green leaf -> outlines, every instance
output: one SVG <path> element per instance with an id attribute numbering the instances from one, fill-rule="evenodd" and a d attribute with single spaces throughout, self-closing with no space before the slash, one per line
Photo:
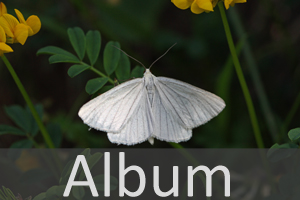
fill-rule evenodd
<path id="1" fill-rule="evenodd" d="M 0 188 L 0 198 L 1 200 L 4 199 L 5 200 L 6 196 Z"/>
<path id="2" fill-rule="evenodd" d="M 2 187 L 2 191 L 0 188 L 0 199 L 3 200 L 1 199 L 6 200 L 16 200 L 16 198 L 12 191 L 10 189 L 3 186 Z"/>
<path id="3" fill-rule="evenodd" d="M 145 68 L 140 66 L 136 66 L 132 71 L 131 73 L 131 77 L 134 78 L 142 78 L 145 71 Z"/>
<path id="4" fill-rule="evenodd" d="M 120 44 L 117 42 L 111 41 L 107 43 L 104 50 L 104 58 L 103 56 L 104 64 L 104 68 L 107 74 L 110 75 L 115 71 L 118 65 L 118 64 L 120 57 L 120 50 L 116 48 L 120 48 Z"/>
<path id="5" fill-rule="evenodd" d="M 65 178 L 67 177 L 68 179 L 71 172 L 71 170 L 75 162 L 75 160 L 70 160 L 64 167 L 61 174 L 61 179 L 60 177 L 59 183 L 60 185 L 68 183 L 64 181 L 68 181 Z"/>
<path id="6" fill-rule="evenodd" d="M 54 187 L 50 187 L 46 192 L 46 198 L 47 200 L 50 199 L 48 200 L 53 199 L 57 199 L 56 191 L 56 187 L 58 186 L 52 186 Z"/>
<path id="7" fill-rule="evenodd" d="M 28 139 L 23 139 L 25 140 L 21 140 L 13 143 L 10 147 L 11 148 L 31 148 L 33 145 L 33 141 L 32 141 Z"/>
<path id="8" fill-rule="evenodd" d="M 75 160 L 70 160 L 66 165 L 63 170 L 61 176 L 61 178 L 59 182 L 62 186 L 62 184 L 67 184 L 67 182 L 69 179 L 69 177 L 74 166 Z M 78 155 L 84 155 L 86 160 L 88 160 L 91 156 L 90 150 L 91 149 L 87 148 Z M 80 165 L 77 171 L 77 175 L 83 170 L 82 165 Z"/>
<path id="9" fill-rule="evenodd" d="M 64 55 L 70 57 L 77 58 L 76 56 L 69 52 L 65 50 L 55 46 L 49 46 L 42 48 L 38 50 L 37 55 L 44 54 L 56 55 L 57 54 Z"/>
<path id="10" fill-rule="evenodd" d="M 102 174 L 100 175 L 99 175 L 93 178 L 94 182 L 96 186 L 97 190 L 102 191 L 104 191 L 104 175 Z M 111 176 L 110 177 L 110 190 L 115 190 L 118 186 L 118 181 L 115 177 Z"/>
<path id="11" fill-rule="evenodd" d="M 62 172 L 61 178 L 59 182 L 59 184 L 67 184 L 67 182 L 69 179 L 70 174 L 73 168 L 75 161 L 76 160 L 70 160 L 64 168 Z"/>
<path id="12" fill-rule="evenodd" d="M 115 72 L 117 77 L 120 81 L 124 81 L 129 79 L 130 77 L 130 61 L 127 55 L 126 55 L 122 53 L 120 56 L 119 62 L 117 68 Z"/>
<path id="13" fill-rule="evenodd" d="M 63 194 L 65 190 L 66 185 L 60 185 L 56 187 L 56 195 L 59 197 L 63 196 Z"/>
<path id="14" fill-rule="evenodd" d="M 300 128 L 296 128 L 291 130 L 288 132 L 288 135 L 291 141 L 298 141 L 300 138 Z"/>
<path id="15" fill-rule="evenodd" d="M 56 194 L 56 188 L 54 187 L 49 188 L 46 192 L 46 200 L 59 200 L 60 199 Z"/>
<path id="16" fill-rule="evenodd" d="M 0 190 L 2 194 L 5 197 L 5 200 L 6 200 L 7 198 L 10 198 L 10 193 L 7 191 L 7 188 L 3 186 L 2 187 L 3 192 Z M 3 192 L 5 192 L 3 193 Z"/>
<path id="17" fill-rule="evenodd" d="M 89 167 L 90 171 L 94 166 L 100 159 L 103 155 L 102 153 L 98 152 L 94 154 L 87 160 L 87 163 Z M 80 174 L 79 179 L 80 181 L 84 179 L 85 178 L 85 174 L 83 169 Z"/>
<path id="18" fill-rule="evenodd" d="M 30 130 L 30 122 L 28 113 L 20 106 L 18 105 L 15 105 L 7 107 L 4 108 L 7 115 L 20 127 L 26 132 L 28 133 Z"/>
<path id="19" fill-rule="evenodd" d="M 86 160 L 88 160 L 91 156 L 91 152 L 90 148 L 86 148 L 83 152 L 80 153 L 80 155 L 84 155 Z M 82 165 L 80 165 L 77 171 L 77 174 L 80 174 L 82 170 L 83 170 Z M 71 167 L 70 172 L 72 170 L 74 163 Z M 75 164 L 75 159 L 74 162 Z"/>
<path id="20" fill-rule="evenodd" d="M 86 46 L 86 40 L 85 35 L 82 29 L 78 27 L 73 27 L 75 28 L 69 28 L 68 31 L 69 38 L 72 45 L 77 54 L 81 61 L 82 60 L 83 60 L 85 54 Z"/>
<path id="21" fill-rule="evenodd" d="M 87 54 L 89 58 L 91 65 L 93 66 L 96 62 L 98 58 L 100 52 L 101 42 L 101 36 L 99 31 L 88 31 L 88 33 L 86 35 L 86 40 Z"/>
<path id="22" fill-rule="evenodd" d="M 267 158 L 272 162 L 277 162 L 284 159 L 289 157 L 295 153 L 297 151 L 298 145 L 297 145 L 293 143 L 287 143 L 280 145 L 276 143 L 268 150 L 267 154 Z"/>
<path id="23" fill-rule="evenodd" d="M 293 143 L 286 143 L 284 144 L 276 146 L 278 147 L 274 146 L 278 149 L 297 149 L 298 147 L 298 145 Z M 273 147 L 272 145 L 271 149 Z"/>
<path id="24" fill-rule="evenodd" d="M 64 55 L 58 54 L 54 55 L 53 55 L 49 58 L 49 62 L 50 64 L 59 63 L 80 63 L 79 59 L 76 57 L 72 57 Z"/>
<path id="25" fill-rule="evenodd" d="M 61 185 L 57 186 L 53 186 L 46 191 L 46 198 L 50 200 L 50 199 L 53 200 L 51 199 L 56 199 L 63 196 L 63 195 L 66 185 Z"/>
<path id="26" fill-rule="evenodd" d="M 91 151 L 90 148 L 86 148 L 83 152 L 80 153 L 80 155 L 84 155 L 86 159 L 89 159 L 91 155 Z"/>
<path id="27" fill-rule="evenodd" d="M 277 143 L 275 143 L 275 144 L 271 146 L 269 150 L 271 149 L 275 149 L 279 148 L 280 145 Z"/>
<path id="28" fill-rule="evenodd" d="M 78 200 L 82 200 L 85 194 L 84 188 L 81 186 L 74 186 L 76 187 L 72 187 L 72 193 L 74 197 Z"/>
<path id="29" fill-rule="evenodd" d="M 46 198 L 46 193 L 40 193 L 40 194 L 33 198 L 33 200 L 45 200 Z"/>
<path id="30" fill-rule="evenodd" d="M 107 83 L 108 79 L 107 77 L 102 77 L 104 78 L 97 78 L 89 80 L 86 85 L 86 89 L 85 87 L 87 93 L 89 94 L 93 94 L 103 87 L 106 83 Z"/>
<path id="31" fill-rule="evenodd" d="M 39 129 L 39 128 L 30 110 L 28 106 L 26 106 L 26 113 L 27 111 L 29 118 L 28 116 L 29 122 L 29 128 L 28 133 L 29 133 L 33 136 L 34 136 L 38 133 Z M 34 106 L 38 114 L 40 119 L 42 119 L 43 113 L 43 108 L 42 104 L 38 104 Z"/>
<path id="32" fill-rule="evenodd" d="M 62 132 L 59 125 L 51 123 L 49 124 L 48 124 L 46 128 L 53 142 L 55 147 L 58 148 L 60 147 L 62 140 Z"/>
<path id="33" fill-rule="evenodd" d="M 0 135 L 7 134 L 19 135 L 23 135 L 23 136 L 27 134 L 23 131 L 15 127 L 14 127 L 7 125 L 0 125 Z"/>
<path id="34" fill-rule="evenodd" d="M 35 120 L 29 108 L 27 106 L 24 110 L 21 106 L 15 105 L 9 107 L 5 107 L 5 111 L 10 118 L 20 127 L 25 131 L 25 133 L 21 135 L 27 134 L 31 134 L 33 136 L 35 136 L 39 130 Z M 43 114 L 43 109 L 42 105 L 39 104 L 34 106 L 41 119 Z M 17 132 L 16 128 L 12 127 L 11 132 L 13 128 Z M 1 133 L 1 127 L 0 129 L 0 135 Z M 18 133 L 22 134 L 19 132 L 18 132 Z M 14 133 L 17 134 L 16 132 Z"/>
<path id="35" fill-rule="evenodd" d="M 68 75 L 72 78 L 76 76 L 86 70 L 90 68 L 90 66 L 84 65 L 74 65 L 70 67 L 68 71 Z"/>

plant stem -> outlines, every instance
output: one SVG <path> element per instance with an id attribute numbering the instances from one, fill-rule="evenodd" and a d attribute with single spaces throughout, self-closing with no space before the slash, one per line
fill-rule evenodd
<path id="1" fill-rule="evenodd" d="M 17 75 L 10 63 L 5 56 L 6 55 L 2 55 L 1 57 L 6 66 L 14 80 L 21 93 L 29 108 L 40 130 L 42 134 L 45 141 L 49 148 L 55 148 L 55 147 L 49 135 L 40 118 L 36 110 L 27 93 L 25 89 Z"/>
<path id="2" fill-rule="evenodd" d="M 231 33 L 228 22 L 223 4 L 223 2 L 219 2 L 218 5 L 221 15 L 229 47 L 238 78 L 245 98 L 249 113 L 257 145 L 260 148 L 264 148 L 264 144 L 262 138 L 258 124 L 257 118 L 249 90 L 242 71 L 238 57 L 236 51 L 233 41 Z"/>
<path id="3" fill-rule="evenodd" d="M 103 73 L 98 70 L 92 66 L 88 65 L 87 63 L 81 62 L 82 65 L 85 65 L 91 67 L 89 69 L 91 70 L 100 76 L 108 78 L 108 81 L 113 84 L 114 84 L 114 82 L 111 78 L 107 76 Z"/>
<path id="4" fill-rule="evenodd" d="M 246 62 L 248 66 L 250 76 L 252 79 L 254 87 L 257 93 L 258 100 L 260 104 L 262 111 L 262 113 L 265 119 L 267 127 L 269 130 L 271 136 L 272 136 L 274 144 L 276 142 L 280 143 L 279 142 L 279 130 L 278 125 L 276 122 L 274 114 L 272 110 L 266 93 L 262 82 L 259 73 L 257 64 L 254 58 L 253 51 L 251 50 L 251 46 L 248 40 L 245 38 L 244 42 L 243 51 L 244 57 Z M 240 37 L 242 37 L 246 35 L 244 28 L 239 15 L 235 8 L 231 8 L 229 13 L 229 17 L 233 24 L 236 34 Z"/>
<path id="5" fill-rule="evenodd" d="M 94 72 L 103 77 L 107 77 L 109 82 L 113 84 L 114 84 L 114 81 L 110 78 L 95 68 L 93 67 L 89 68 Z"/>

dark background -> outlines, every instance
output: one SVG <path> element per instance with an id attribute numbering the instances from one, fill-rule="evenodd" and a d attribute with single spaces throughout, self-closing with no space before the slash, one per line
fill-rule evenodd
<path id="1" fill-rule="evenodd" d="M 34 103 L 41 103 L 44 107 L 44 124 L 51 122 L 61 125 L 63 140 L 61 147 L 118 147 L 109 142 L 105 134 L 94 130 L 89 131 L 77 115 L 79 108 L 91 98 L 84 90 L 87 80 L 98 77 L 90 71 L 85 72 L 74 78 L 70 78 L 66 73 L 71 64 L 50 64 L 46 55 L 36 56 L 36 52 L 41 48 L 50 45 L 58 46 L 74 53 L 67 35 L 67 28 L 76 26 L 80 27 L 86 32 L 90 30 L 100 30 L 102 38 L 102 45 L 98 66 L 102 64 L 102 55 L 105 44 L 111 40 L 118 41 L 121 45 L 122 49 L 148 66 L 177 41 L 177 44 L 167 55 L 154 65 L 151 70 L 154 75 L 170 77 L 187 82 L 216 94 L 224 99 L 227 105 L 222 113 L 207 124 L 193 130 L 193 136 L 191 140 L 181 144 L 185 147 L 216 147 L 220 148 L 229 147 L 256 147 L 251 124 L 243 94 L 233 66 L 226 64 L 230 54 L 218 7 L 215 7 L 214 12 L 197 15 L 191 13 L 189 9 L 183 11 L 174 6 L 170 1 L 154 0 L 150 1 L 130 0 L 53 0 L 49 1 L 27 0 L 2 1 L 6 4 L 9 13 L 15 15 L 13 9 L 16 8 L 24 14 L 26 20 L 32 13 L 40 17 L 42 24 L 42 28 L 38 34 L 29 38 L 24 46 L 17 44 L 12 45 L 14 52 L 6 55 L 16 71 Z M 249 52 L 241 51 L 240 60 L 254 104 L 265 145 L 268 148 L 276 142 L 283 143 L 286 139 L 288 130 L 299 126 L 299 112 L 292 116 L 291 123 L 287 123 L 288 127 L 283 127 L 299 92 L 299 80 L 300 75 L 299 62 L 300 17 L 299 12 L 300 4 L 299 0 L 261 0 L 238 4 L 226 11 L 236 44 L 245 39 L 249 45 L 261 79 L 268 101 L 276 122 L 272 127 L 275 132 L 267 126 L 264 113 L 254 84 L 258 80 L 249 73 L 251 66 L 245 55 L 249 56 Z M 25 103 L 12 78 L 2 61 L 0 67 L 0 124 L 8 124 L 13 125 L 12 121 L 6 116 L 3 107 L 15 104 L 25 106 Z M 9 147 L 13 142 L 23 138 L 18 136 L 2 135 L 0 139 L 0 148 Z M 154 147 L 170 147 L 168 143 L 155 140 Z M 134 147 L 152 147 L 149 143 L 145 142 Z M 42 136 L 37 136 L 37 141 L 42 143 Z M 242 26 L 238 25 L 233 20 L 240 20 Z M 132 68 L 138 64 L 131 60 Z M 238 33 L 240 29 L 244 29 L 244 34 Z"/>

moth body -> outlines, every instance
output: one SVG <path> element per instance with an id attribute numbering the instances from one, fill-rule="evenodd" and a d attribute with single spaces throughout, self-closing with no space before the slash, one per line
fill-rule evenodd
<path id="1" fill-rule="evenodd" d="M 154 138 L 169 142 L 182 142 L 190 139 L 192 135 L 192 129 L 201 125 L 207 122 L 221 112 L 225 106 L 224 101 L 219 97 L 211 93 L 181 81 L 164 77 L 155 77 L 148 68 L 146 70 L 143 78 L 137 78 L 123 83 L 95 98 L 83 105 L 79 112 L 79 116 L 81 117 L 85 124 L 95 129 L 107 132 L 110 141 L 118 144 L 133 145 L 148 140 L 152 143 Z"/>

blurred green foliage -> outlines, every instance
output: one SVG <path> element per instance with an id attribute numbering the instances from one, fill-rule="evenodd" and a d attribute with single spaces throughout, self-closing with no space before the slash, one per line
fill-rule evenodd
<path id="1" fill-rule="evenodd" d="M 58 185 L 55 185 L 49 188 L 44 192 L 39 194 L 32 199 L 34 200 L 60 199 L 63 198 L 63 194 L 64 192 L 74 166 L 75 159 L 69 159 L 62 171 L 60 176 Z M 67 199 L 73 199 L 77 200 L 86 199 L 91 199 L 91 195 L 87 188 L 87 187 L 81 186 L 72 188 L 70 195 Z M 78 155 L 84 155 L 89 169 L 91 170 L 99 161 L 102 158 L 103 154 L 99 152 L 92 154 L 90 149 L 86 149 Z M 94 182 L 97 190 L 103 192 L 104 190 L 104 174 L 99 174 L 92 178 Z M 84 171 L 81 164 L 77 171 L 74 181 L 84 181 L 86 177 L 85 170 Z M 112 176 L 110 178 L 110 189 L 115 190 L 118 184 L 118 180 Z M 28 177 L 27 182 L 31 179 Z"/>
<path id="2" fill-rule="evenodd" d="M 100 81 L 98 75 L 91 73 L 87 66 L 75 63 L 86 54 L 85 60 L 102 72 L 108 72 L 103 57 L 105 46 L 109 41 L 118 41 L 124 51 L 148 66 L 176 41 L 177 45 L 151 68 L 154 75 L 170 77 L 187 82 L 221 96 L 225 101 L 227 106 L 220 115 L 208 123 L 193 130 L 193 138 L 182 145 L 186 147 L 256 147 L 244 98 L 229 56 L 230 54 L 218 9 L 208 14 L 195 15 L 188 11 L 179 10 L 170 1 L 106 0 L 101 1 L 95 0 L 29 1 L 11 0 L 5 3 L 9 13 L 14 14 L 13 8 L 19 9 L 26 17 L 33 14 L 39 16 L 42 22 L 42 29 L 35 37 L 29 38 L 24 46 L 13 44 L 14 52 L 6 55 L 16 71 L 33 101 L 43 105 L 43 121 L 47 124 L 57 124 L 49 129 L 61 129 L 61 140 L 55 143 L 61 147 L 118 147 L 109 142 L 105 133 L 93 130 L 89 131 L 77 115 L 79 108 L 92 97 L 85 92 L 86 83 L 90 80 Z M 299 46 L 300 33 L 298 28 L 300 24 L 299 11 L 300 1 L 250 1 L 245 4 L 237 5 L 227 11 L 236 43 L 241 45 L 240 59 L 253 100 L 266 146 L 270 147 L 275 143 L 283 143 L 288 141 L 287 131 L 299 126 L 299 113 L 294 105 L 300 89 Z M 0 124 L 10 125 L 17 135 L 0 134 L 0 147 L 8 147 L 27 138 L 19 132 L 22 126 L 5 113 L 4 106 L 21 105 L 23 108 L 24 102 L 6 68 L 1 63 L 0 72 L 1 93 L 0 106 Z M 266 121 L 264 112 L 259 101 L 257 90 L 244 52 L 245 38 L 250 45 L 270 107 L 275 117 L 278 134 L 274 138 Z M 66 50 L 77 57 L 66 55 L 76 64 L 65 63 L 49 64 L 47 56 L 36 56 L 36 51 L 47 46 L 56 46 Z M 143 67 L 136 67 L 136 62 L 132 61 L 131 68 L 122 69 L 114 66 L 117 70 L 114 76 L 121 81 L 130 77 L 138 77 L 143 71 Z M 80 52 L 80 48 L 83 44 L 70 42 L 68 36 L 75 38 L 83 34 L 67 31 L 71 27 L 80 27 L 86 35 L 87 52 Z M 241 35 L 231 16 L 235 11 L 238 15 L 247 34 Z M 115 51 L 126 66 L 130 63 L 122 53 Z M 169 147 L 168 143 L 156 141 L 154 147 Z M 61 56 L 52 57 L 52 63 L 58 62 Z M 151 147 L 147 142 L 135 147 Z M 99 50 L 91 41 L 102 44 Z M 42 137 L 36 136 L 37 143 L 42 143 Z M 292 119 L 285 122 L 290 112 Z M 87 32 L 91 30 L 99 30 L 101 37 L 95 31 Z M 95 88 L 88 93 L 93 93 L 100 88 Z M 102 90 L 107 90 L 106 85 Z"/>
<path id="3" fill-rule="evenodd" d="M 5 184 L 8 184 L 10 188 L 4 187 L 0 188 L 0 200 L 26 200 L 63 199 L 63 193 L 69 180 L 71 173 L 74 169 L 75 160 L 78 155 L 84 155 L 89 170 L 98 169 L 102 167 L 101 160 L 104 153 L 98 152 L 93 152 L 88 148 L 86 149 L 77 149 L 70 153 L 64 152 L 66 153 L 63 159 L 59 158 L 55 161 L 54 151 L 41 151 L 37 153 L 34 153 L 29 150 L 23 150 L 23 154 L 18 161 L 11 160 L 10 155 L 1 154 L 2 162 L 3 166 L 9 167 L 9 181 L 6 173 L 3 177 L 7 178 Z M 72 188 L 70 195 L 67 199 L 73 200 L 90 199 L 92 198 L 89 188 L 82 186 Z M 99 193 L 104 193 L 104 175 L 101 169 L 99 173 L 93 173 L 93 180 Z M 75 181 L 84 181 L 86 178 L 86 173 L 81 164 L 76 169 L 76 174 L 74 178 Z M 113 176 L 110 176 L 110 190 L 113 191 L 118 187 L 118 179 Z M 23 165 L 28 165 L 29 169 L 25 171 L 22 170 Z M 28 195 L 26 194 L 33 195 L 26 198 L 22 198 L 23 194 Z M 33 190 L 39 188 L 34 193 Z M 28 163 L 28 159 L 32 161 Z M 38 164 L 37 167 L 33 165 Z M 24 160 L 24 154 L 26 158 Z M 51 188 L 49 185 L 50 182 Z"/>

